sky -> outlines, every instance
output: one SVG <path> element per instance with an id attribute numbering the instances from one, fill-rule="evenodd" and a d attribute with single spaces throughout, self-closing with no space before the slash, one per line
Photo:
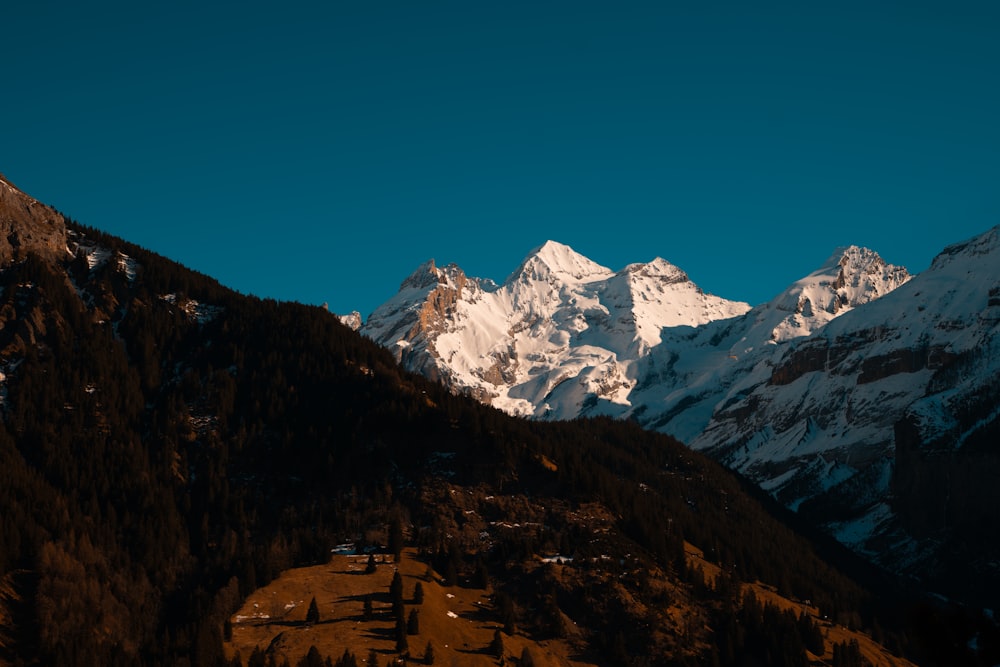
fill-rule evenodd
<path id="1" fill-rule="evenodd" d="M 684 270 L 702 289 L 727 298 L 761 304 L 822 264 L 838 245 L 864 245 L 917 273 L 942 249 L 1000 224 L 1000 3 L 990 1 L 698 2 L 393 1 L 253 2 L 37 2 L 5 6 L 0 47 L 0 171 L 18 187 L 75 219 L 172 258 L 243 293 L 369 313 L 395 293 L 401 281 L 426 259 L 459 264 L 469 275 L 502 281 L 534 247 L 555 239 L 611 269 L 661 256 Z"/>

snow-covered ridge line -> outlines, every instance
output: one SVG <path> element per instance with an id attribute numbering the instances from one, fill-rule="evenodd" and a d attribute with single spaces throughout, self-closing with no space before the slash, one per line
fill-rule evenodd
<path id="1" fill-rule="evenodd" d="M 703 293 L 682 270 L 659 258 L 614 272 L 553 241 L 535 249 L 501 285 L 466 276 L 458 266 L 427 263 L 405 281 L 399 293 L 372 313 L 360 331 L 394 351 L 403 364 L 513 414 L 548 420 L 601 414 L 633 419 L 645 427 L 671 434 L 735 467 L 793 509 L 814 512 L 816 507 L 841 507 L 854 518 L 831 515 L 824 524 L 860 552 L 872 551 L 873 539 L 889 539 L 908 555 L 906 567 L 931 557 L 914 546 L 887 501 L 895 472 L 895 426 L 912 417 L 919 439 L 963 445 L 1000 420 L 993 399 L 1000 366 L 1000 227 L 944 250 L 925 273 L 915 277 L 865 247 L 840 247 L 816 270 L 793 283 L 769 302 L 753 307 Z"/>
<path id="2" fill-rule="evenodd" d="M 360 331 L 394 351 L 405 364 L 516 415 L 564 419 L 584 414 L 632 415 L 660 408 L 668 392 L 650 402 L 642 396 L 652 386 L 665 386 L 649 373 L 670 367 L 673 379 L 695 380 L 690 372 L 678 375 L 677 352 L 695 344 L 700 367 L 728 374 L 733 362 L 763 347 L 806 336 L 834 318 L 899 286 L 910 277 L 906 270 L 885 263 L 875 252 L 854 246 L 838 249 L 819 270 L 798 281 L 769 303 L 755 308 L 702 292 L 681 269 L 661 258 L 632 264 L 617 272 L 590 260 L 563 244 L 551 240 L 531 251 L 502 284 L 466 276 L 456 264 L 438 267 L 431 259 L 404 280 L 398 294 L 370 315 Z M 675 433 L 682 436 L 704 427 L 709 414 Z M 700 334 L 711 330 L 712 335 L 705 341 Z M 660 428 L 675 432 L 662 422 Z"/>

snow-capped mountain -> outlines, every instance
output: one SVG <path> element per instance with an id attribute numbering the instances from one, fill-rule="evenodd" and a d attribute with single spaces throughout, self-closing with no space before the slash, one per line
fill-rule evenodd
<path id="1" fill-rule="evenodd" d="M 770 357 L 788 340 L 807 335 L 837 317 L 892 290 L 910 278 L 905 269 L 887 264 L 874 252 L 858 247 L 839 248 L 821 268 L 792 285 L 775 299 L 756 308 L 703 293 L 682 270 L 662 259 L 627 266 L 617 273 L 552 240 L 532 252 L 500 287 L 491 281 L 468 277 L 454 264 L 440 269 L 431 261 L 421 266 L 404 282 L 396 296 L 371 314 L 360 331 L 391 349 L 404 364 L 516 415 L 546 418 L 569 418 L 581 415 L 606 414 L 629 417 L 689 441 L 703 431 L 724 391 L 762 356 Z"/>
<path id="2" fill-rule="evenodd" d="M 943 564 L 939 551 L 946 535 L 977 533 L 984 518 L 995 526 L 1000 494 L 995 483 L 1000 467 L 996 444 L 1000 423 L 1000 227 L 942 251 L 929 269 L 883 297 L 835 318 L 809 336 L 792 340 L 768 357 L 751 356 L 753 360 L 717 400 L 709 423 L 690 442 L 748 476 L 786 504 L 826 526 L 840 540 L 895 569 L 925 571 Z"/>
<path id="3" fill-rule="evenodd" d="M 887 264 L 874 251 L 853 246 L 836 250 L 820 269 L 794 283 L 771 301 L 755 307 L 740 317 L 711 322 L 695 329 L 667 327 L 663 331 L 663 343 L 640 362 L 637 387 L 630 399 L 633 407 L 624 414 L 649 428 L 666 432 L 690 444 L 702 433 L 709 423 L 718 405 L 762 372 L 760 364 L 780 354 L 789 341 L 809 335 L 834 319 L 895 289 L 911 277 L 904 268 Z"/>
<path id="4" fill-rule="evenodd" d="M 370 315 L 360 331 L 393 350 L 404 364 L 516 415 L 555 418 L 572 417 L 606 404 L 600 411 L 616 414 L 630 407 L 629 398 L 637 377 L 636 362 L 662 343 L 662 327 L 694 327 L 746 313 L 750 306 L 704 293 L 679 269 L 659 257 L 646 264 L 632 264 L 617 273 L 597 264 L 564 245 L 550 241 L 532 252 L 502 285 L 467 276 L 455 265 L 439 268 L 432 261 L 420 266 L 402 285 L 397 295 Z"/>
<path id="5" fill-rule="evenodd" d="M 888 264 L 873 251 L 855 246 L 838 249 L 820 268 L 756 308 L 703 293 L 680 269 L 661 259 L 613 272 L 552 241 L 533 252 L 502 285 L 466 276 L 457 266 L 424 265 L 404 282 L 399 294 L 372 314 L 360 331 L 394 350 L 403 363 L 509 412 L 541 419 L 603 414 L 632 419 L 651 429 L 669 433 L 731 465 L 790 507 L 822 525 L 843 542 L 895 569 L 917 571 L 941 562 L 934 540 L 984 510 L 969 510 L 975 500 L 989 509 L 1000 505 L 1000 497 L 977 471 L 1000 470 L 995 447 L 981 444 L 1000 429 L 1000 345 L 996 337 L 1000 314 L 1000 227 L 945 250 L 927 271 L 913 279 L 904 268 Z"/>

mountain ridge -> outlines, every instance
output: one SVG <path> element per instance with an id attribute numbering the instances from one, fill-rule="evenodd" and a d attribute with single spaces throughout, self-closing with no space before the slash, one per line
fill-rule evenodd
<path id="1" fill-rule="evenodd" d="M 851 645 L 831 642 L 819 611 L 845 625 L 882 629 L 893 652 L 953 656 L 975 653 L 957 633 L 973 626 L 959 615 L 941 640 L 909 637 L 900 607 L 910 599 L 875 574 L 872 591 L 894 591 L 884 602 L 816 556 L 815 549 L 731 473 L 671 438 L 606 418 L 547 424 L 514 419 L 402 369 L 386 350 L 351 330 L 325 309 L 241 295 L 200 274 L 123 240 L 65 219 L 68 244 L 55 255 L 32 253 L 0 267 L 0 472 L 0 589 L 0 664 L 242 665 L 247 657 L 221 655 L 241 603 L 291 567 L 329 562 L 331 544 L 395 552 L 404 542 L 447 580 L 489 581 L 494 596 L 476 617 L 534 641 L 555 639 L 569 627 L 605 665 L 776 662 L 802 666 L 815 656 L 851 655 Z M 817 616 L 803 619 L 743 594 L 741 581 L 762 581 L 787 596 L 811 599 Z M 250 664 L 275 662 L 278 647 L 253 651 Z M 434 268 L 433 290 L 461 277 Z M 932 622 L 944 612 L 921 610 L 919 618 Z M 392 644 L 377 628 L 375 645 Z"/>
<path id="2" fill-rule="evenodd" d="M 947 248 L 916 278 L 865 247 L 847 246 L 836 249 L 821 266 L 763 305 L 713 309 L 704 301 L 683 298 L 700 291 L 679 268 L 662 261 L 632 265 L 587 284 L 546 274 L 543 291 L 524 291 L 525 298 L 495 320 L 518 322 L 522 329 L 476 328 L 477 292 L 453 291 L 452 313 L 441 311 L 435 328 L 413 328 L 405 347 L 366 323 L 359 330 L 394 351 L 403 364 L 444 381 L 454 391 L 468 393 L 505 411 L 538 419 L 604 415 L 633 420 L 647 428 L 671 434 L 738 470 L 794 510 L 800 511 L 852 548 L 890 569 L 922 576 L 931 572 L 943 588 L 951 586 L 939 569 L 940 550 L 911 529 L 927 523 L 904 505 L 899 489 L 923 487 L 916 476 L 930 474 L 910 448 L 896 449 L 899 428 L 912 439 L 939 441 L 950 432 L 957 445 L 996 425 L 997 414 L 983 406 L 998 373 L 989 352 L 996 344 L 993 310 L 1000 312 L 998 228 Z M 958 367 L 972 368 L 967 358 L 977 346 L 982 350 L 973 381 L 954 377 Z M 993 500 L 981 483 L 967 478 L 969 492 Z M 475 375 L 485 357 L 495 361 L 490 373 Z M 645 272 L 638 294 L 626 281 Z M 980 568 L 979 573 L 1000 581 L 1000 572 Z M 928 509 L 911 491 L 906 502 Z M 980 460 L 984 470 L 992 470 L 991 453 Z M 648 279 L 661 267 L 669 280 Z M 388 312 L 378 308 L 370 317 L 376 322 Z M 975 539 L 966 532 L 955 540 Z"/>
<path id="3" fill-rule="evenodd" d="M 484 621 L 544 642 L 564 634 L 567 625 L 606 664 L 629 664 L 633 655 L 666 665 L 668 659 L 697 660 L 725 647 L 724 665 L 764 649 L 726 633 L 737 613 L 770 613 L 755 601 L 736 599 L 729 578 L 700 578 L 684 566 L 684 540 L 705 544 L 710 563 L 740 555 L 740 572 L 813 598 L 830 614 L 860 614 L 869 594 L 816 557 L 808 543 L 768 515 L 722 468 L 666 437 L 608 420 L 544 426 L 513 419 L 401 369 L 384 349 L 344 327 L 326 309 L 238 295 L 210 279 L 99 231 L 65 221 L 69 245 L 54 256 L 31 252 L 0 268 L 0 459 L 4 482 L 0 487 L 0 618 L 0 664 L 245 665 L 246 656 L 223 662 L 223 643 L 239 603 L 292 566 L 328 562 L 331 547 L 348 541 L 365 548 L 404 538 L 439 572 L 490 578 L 494 599 L 480 612 Z M 749 634 L 764 643 L 792 632 L 794 665 L 806 660 L 806 640 L 817 652 L 826 650 L 814 623 L 780 615 Z M 668 591 L 698 618 L 697 642 L 685 641 L 685 626 L 669 614 Z M 540 561 L 554 550 L 579 556 L 586 567 Z M 754 544 L 746 529 L 763 522 L 776 539 Z M 664 532 L 661 519 L 669 514 L 674 528 Z"/>

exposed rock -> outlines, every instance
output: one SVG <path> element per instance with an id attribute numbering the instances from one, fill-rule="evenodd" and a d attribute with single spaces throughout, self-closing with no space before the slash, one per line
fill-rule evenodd
<path id="1" fill-rule="evenodd" d="M 23 259 L 29 251 L 48 258 L 61 258 L 66 254 L 67 236 L 64 217 L 53 209 L 21 192 L 0 174 L 0 266 L 8 266 L 11 262 Z"/>
<path id="2" fill-rule="evenodd" d="M 353 330 L 358 331 L 362 325 L 362 319 L 361 315 L 358 311 L 354 311 L 346 315 L 339 315 L 338 317 L 341 323 Z"/>
<path id="3" fill-rule="evenodd" d="M 770 383 L 774 385 L 785 385 L 790 384 L 807 373 L 826 370 L 829 353 L 829 347 L 826 339 L 819 339 L 810 341 L 793 349 L 778 367 L 772 371 Z"/>

